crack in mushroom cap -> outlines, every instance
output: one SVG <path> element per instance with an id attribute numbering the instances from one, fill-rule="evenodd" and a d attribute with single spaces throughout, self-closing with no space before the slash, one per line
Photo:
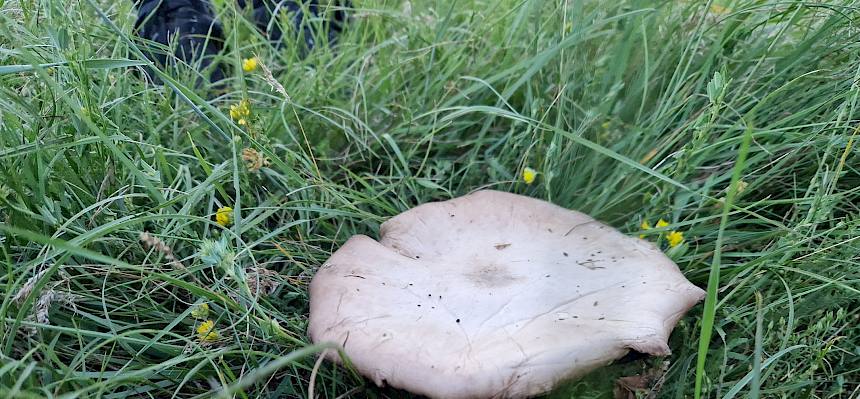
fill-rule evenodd
<path id="1" fill-rule="evenodd" d="M 575 378 L 625 355 L 630 349 L 658 356 L 669 355 L 668 337 L 678 320 L 705 295 L 703 291 L 689 282 L 670 259 L 648 242 L 622 234 L 584 214 L 529 197 L 488 190 L 447 201 L 424 204 L 396 216 L 382 225 L 380 243 L 360 234 L 349 239 L 318 271 L 310 286 L 310 311 L 309 334 L 314 343 L 333 342 L 341 346 L 356 369 L 379 385 L 389 385 L 434 398 L 522 398 L 547 392 L 563 381 Z M 340 361 L 336 353 L 329 353 L 329 360 Z"/>

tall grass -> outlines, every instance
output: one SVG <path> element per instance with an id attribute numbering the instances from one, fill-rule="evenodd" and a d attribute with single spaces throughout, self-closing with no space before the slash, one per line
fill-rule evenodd
<path id="1" fill-rule="evenodd" d="M 714 4 L 692 1 L 360 1 L 336 49 L 318 48 L 303 58 L 297 42 L 275 51 L 227 0 L 216 2 L 229 45 L 220 60 L 231 69 L 222 89 L 200 86 L 193 65 L 165 70 L 165 86 L 148 85 L 141 77 L 140 42 L 132 40 L 132 2 L 0 1 L 0 281 L 0 397 L 306 397 L 318 347 L 310 346 L 305 333 L 308 297 L 305 288 L 315 269 L 352 234 L 376 235 L 381 221 L 417 204 L 490 188 L 526 194 L 585 212 L 631 234 L 640 234 L 639 223 L 663 218 L 686 237 L 683 245 L 667 250 L 692 282 L 709 290 L 707 300 L 681 321 L 670 341 L 673 351 L 659 397 L 781 397 L 842 398 L 860 395 L 860 174 L 858 170 L 858 10 L 852 1 L 822 2 L 743 0 Z M 323 362 L 312 385 L 319 396 L 386 397 L 406 394 L 374 387 L 350 371 Z M 610 397 L 613 378 L 661 363 L 654 359 L 608 367 L 551 395 L 557 397 Z M 192 312 L 206 302 L 221 340 L 201 344 Z M 254 295 L 249 278 L 257 268 L 277 271 L 273 294 Z M 262 71 L 242 73 L 240 61 L 256 54 L 288 95 L 273 90 Z M 246 127 L 230 119 L 228 107 L 248 98 L 253 121 Z M 242 158 L 246 148 L 267 159 L 269 164 L 254 172 Z M 223 205 L 234 209 L 232 224 L 218 225 L 213 214 Z M 532 186 L 517 180 L 525 165 L 541 172 Z M 170 248 L 178 267 L 162 248 L 138 240 L 145 231 Z M 646 237 L 662 243 L 658 231 Z"/>

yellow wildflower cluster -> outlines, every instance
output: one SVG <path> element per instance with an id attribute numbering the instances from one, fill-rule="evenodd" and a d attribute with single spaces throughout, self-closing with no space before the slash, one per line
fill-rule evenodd
<path id="1" fill-rule="evenodd" d="M 243 60 L 242 65 L 243 71 L 248 72 L 252 72 L 256 70 L 258 65 L 258 58 L 256 57 L 250 57 L 252 58 L 247 58 Z"/>
<path id="2" fill-rule="evenodd" d="M 670 247 L 675 247 L 679 245 L 684 241 L 684 237 L 682 232 L 676 231 L 672 231 L 665 236 Z"/>
<path id="3" fill-rule="evenodd" d="M 537 171 L 529 167 L 527 167 L 523 169 L 522 174 L 522 178 L 525 183 L 529 185 L 533 183 L 535 180 L 537 175 Z"/>
<path id="4" fill-rule="evenodd" d="M 643 231 L 652 229 L 652 227 L 648 221 L 644 219 L 640 225 L 640 229 L 643 230 Z M 646 235 L 645 234 L 641 234 L 640 233 L 639 238 L 645 238 Z"/>
<path id="5" fill-rule="evenodd" d="M 230 117 L 235 120 L 236 120 L 239 125 L 247 125 L 250 117 L 251 112 L 250 107 L 250 100 L 244 99 L 238 103 L 230 106 Z"/>
<path id="6" fill-rule="evenodd" d="M 670 247 L 675 247 L 679 245 L 684 242 L 684 237 L 683 232 L 679 231 L 672 230 L 664 235 Z M 669 223 L 663 219 L 659 219 L 655 226 L 657 229 L 668 227 Z M 652 229 L 650 223 L 645 219 L 640 225 L 640 229 L 644 231 Z M 640 234 L 639 237 L 641 238 L 645 238 L 646 234 Z"/>
<path id="7" fill-rule="evenodd" d="M 215 329 L 215 325 L 214 321 L 210 320 L 206 320 L 200 324 L 197 328 L 197 332 L 198 338 L 201 342 L 212 342 L 216 341 L 220 339 L 220 335 Z"/>
<path id="8" fill-rule="evenodd" d="M 225 227 L 232 223 L 233 215 L 233 208 L 226 206 L 219 208 L 216 212 L 216 222 L 220 225 Z"/>

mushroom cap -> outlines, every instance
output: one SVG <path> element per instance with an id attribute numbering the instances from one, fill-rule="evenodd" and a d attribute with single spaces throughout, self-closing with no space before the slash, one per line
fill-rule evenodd
<path id="1" fill-rule="evenodd" d="M 522 398 L 547 392 L 565 380 L 573 379 L 625 355 L 630 349 L 658 356 L 669 355 L 668 337 L 678 320 L 705 295 L 685 278 L 673 262 L 650 243 L 623 234 L 586 215 L 533 198 L 489 190 L 442 202 L 424 204 L 394 217 L 381 226 L 380 243 L 360 234 L 351 238 L 320 268 L 310 285 L 310 311 L 309 334 L 314 343 L 332 342 L 341 346 L 355 368 L 380 386 L 385 384 L 434 398 Z M 340 362 L 338 354 L 331 352 L 328 359 Z"/>

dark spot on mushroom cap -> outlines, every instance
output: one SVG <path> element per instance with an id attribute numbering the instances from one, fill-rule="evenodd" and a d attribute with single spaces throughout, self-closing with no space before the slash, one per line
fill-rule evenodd
<path id="1" fill-rule="evenodd" d="M 508 286 L 512 284 L 516 284 L 525 277 L 512 274 L 508 265 L 497 263 L 487 263 L 489 264 L 479 265 L 474 269 L 462 275 L 470 282 L 479 287 L 490 288 L 495 287 Z"/>

